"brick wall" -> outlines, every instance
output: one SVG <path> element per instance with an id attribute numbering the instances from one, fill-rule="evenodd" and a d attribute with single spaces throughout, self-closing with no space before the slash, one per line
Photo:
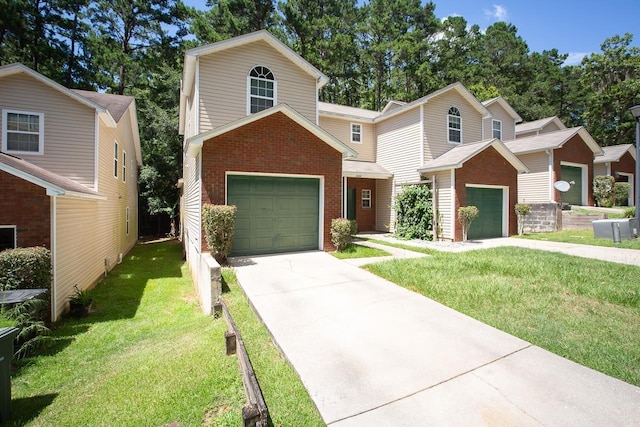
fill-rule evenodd
<path id="1" fill-rule="evenodd" d="M 594 203 L 592 184 L 594 175 L 593 160 L 594 153 L 586 144 L 579 135 L 575 135 L 560 148 L 554 151 L 554 172 L 553 183 L 561 179 L 561 161 L 588 165 L 587 188 L 588 193 L 587 204 L 593 207 Z M 555 189 L 555 200 L 561 200 L 561 193 Z"/>
<path id="2" fill-rule="evenodd" d="M 615 177 L 615 172 L 621 172 L 629 174 L 635 174 L 635 162 L 632 156 L 628 151 L 622 157 L 619 162 L 611 162 L 611 172 Z"/>
<path id="3" fill-rule="evenodd" d="M 517 234 L 517 220 L 513 208 L 517 202 L 517 171 L 505 158 L 491 146 L 473 158 L 464 163 L 463 167 L 456 170 L 455 178 L 456 184 L 456 204 L 455 208 L 456 222 L 456 229 L 454 241 L 462 241 L 462 227 L 457 218 L 457 211 L 460 206 L 466 206 L 466 184 L 484 185 L 509 186 L 509 213 L 508 235 Z"/>
<path id="4" fill-rule="evenodd" d="M 202 203 L 225 204 L 225 173 L 229 171 L 234 172 L 311 175 L 324 176 L 324 223 L 323 238 L 325 250 L 333 250 L 330 233 L 331 220 L 341 216 L 342 178 L 342 154 L 287 117 L 284 113 L 278 112 L 204 142 L 202 153 Z M 202 235 L 203 251 L 207 251 L 206 240 Z"/>
<path id="5" fill-rule="evenodd" d="M 358 227 L 358 231 L 374 231 L 376 222 L 376 208 L 375 210 L 376 196 L 375 192 L 376 186 L 376 179 L 354 178 L 347 178 L 347 188 L 355 188 L 356 192 L 355 202 L 356 212 L 356 219 Z M 362 208 L 362 190 L 364 189 L 371 190 L 371 208 Z"/>
<path id="6" fill-rule="evenodd" d="M 561 224 L 558 223 L 559 215 L 559 204 L 553 203 L 537 203 L 533 204 L 529 204 L 530 208 L 530 213 L 525 218 L 524 227 L 523 231 L 526 233 L 533 233 L 554 232 L 561 228 Z"/>
<path id="7" fill-rule="evenodd" d="M 50 198 L 46 194 L 46 190 L 38 186 L 0 170 L 0 225 L 17 225 L 17 247 L 44 246 L 50 248 L 51 241 L 50 236 Z"/>

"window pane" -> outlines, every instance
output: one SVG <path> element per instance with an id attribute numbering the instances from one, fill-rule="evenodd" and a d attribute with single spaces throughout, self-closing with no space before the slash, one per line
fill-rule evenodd
<path id="1" fill-rule="evenodd" d="M 7 132 L 7 149 L 14 151 L 37 152 L 39 151 L 39 135 L 37 134 L 13 133 Z"/>

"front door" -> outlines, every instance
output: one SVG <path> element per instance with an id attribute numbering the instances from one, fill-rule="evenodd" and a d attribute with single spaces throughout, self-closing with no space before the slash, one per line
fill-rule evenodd
<path id="1" fill-rule="evenodd" d="M 347 191 L 347 219 L 352 220 L 356 220 L 356 188 L 348 188 Z"/>

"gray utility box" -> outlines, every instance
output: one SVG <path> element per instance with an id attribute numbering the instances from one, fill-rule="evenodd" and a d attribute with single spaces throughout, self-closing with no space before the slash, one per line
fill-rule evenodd
<path id="1" fill-rule="evenodd" d="M 13 342 L 19 331 L 17 328 L 10 327 L 0 328 L 0 424 L 9 418 L 11 405 L 11 364 L 13 357 Z"/>
<path id="2" fill-rule="evenodd" d="M 593 222 L 594 238 L 604 238 L 611 239 L 615 242 L 620 242 L 620 240 L 625 239 L 629 240 L 638 237 L 638 225 L 635 218 L 627 218 L 623 219 L 617 219 L 595 220 Z"/>

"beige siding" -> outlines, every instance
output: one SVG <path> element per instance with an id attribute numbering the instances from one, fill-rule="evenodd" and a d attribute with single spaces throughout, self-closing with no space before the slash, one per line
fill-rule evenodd
<path id="1" fill-rule="evenodd" d="M 521 155 L 517 157 L 529 168 L 530 173 L 518 174 L 518 203 L 546 203 L 550 202 L 550 190 L 549 157 L 545 152 L 536 153 Z"/>
<path id="2" fill-rule="evenodd" d="M 247 116 L 247 76 L 252 68 L 259 65 L 266 66 L 273 72 L 277 85 L 277 103 L 285 103 L 316 124 L 316 80 L 263 41 L 250 44 L 201 57 L 199 61 L 199 129 L 200 133 Z"/>
<path id="3" fill-rule="evenodd" d="M 378 144 L 377 162 L 393 174 L 396 184 L 419 181 L 419 176 L 417 169 L 422 166 L 421 157 L 421 136 L 420 109 L 416 108 L 407 112 L 381 122 L 377 124 Z"/>
<path id="4" fill-rule="evenodd" d="M 599 164 L 594 164 L 594 176 L 599 176 L 608 175 L 608 170 L 607 163 L 597 163 Z"/>
<path id="5" fill-rule="evenodd" d="M 96 115 L 95 111 L 64 94 L 25 74 L 20 73 L 0 79 L 0 109 L 16 110 L 34 113 L 44 113 L 44 155 L 16 153 L 17 156 L 57 174 L 68 177 L 93 189 L 95 178 L 94 173 L 95 131 Z"/>
<path id="6" fill-rule="evenodd" d="M 339 140 L 347 145 L 358 153 L 357 160 L 376 162 L 375 147 L 376 149 L 375 138 L 375 129 L 373 123 L 364 123 L 353 120 L 324 116 L 320 116 L 319 120 L 321 128 L 328 132 Z M 352 143 L 350 131 L 352 123 L 356 123 L 361 125 L 362 135 L 362 143 Z"/>
<path id="7" fill-rule="evenodd" d="M 540 134 L 545 133 L 554 132 L 562 129 L 553 121 L 550 122 L 550 123 L 546 125 L 543 129 L 539 131 Z"/>
<path id="8" fill-rule="evenodd" d="M 375 227 L 377 231 L 386 231 L 393 230 L 392 224 L 395 218 L 392 214 L 391 206 L 393 197 L 393 179 L 387 179 L 385 180 L 376 180 L 376 225 Z"/>
<path id="9" fill-rule="evenodd" d="M 439 217 L 441 233 L 440 239 L 450 240 L 454 240 L 455 228 L 455 191 L 454 187 L 455 183 L 455 172 L 447 171 L 435 173 L 435 186 L 436 190 L 435 194 L 436 206 L 436 210 Z"/>
<path id="10" fill-rule="evenodd" d="M 56 197 L 56 237 L 54 251 L 54 255 L 56 263 L 55 274 L 54 304 L 57 318 L 67 309 L 67 302 L 69 297 L 74 291 L 74 284 L 81 289 L 86 289 L 92 287 L 104 272 L 104 259 L 101 254 L 101 243 L 98 238 L 98 230 L 95 226 L 100 201 L 78 199 L 62 197 Z"/>
<path id="11" fill-rule="evenodd" d="M 456 145 L 448 142 L 448 112 L 450 107 L 455 106 L 461 111 L 462 131 L 462 143 L 472 143 L 482 140 L 482 115 L 464 98 L 457 91 L 451 90 L 431 100 L 424 105 L 425 148 L 424 157 L 425 162 L 436 158 L 448 151 Z"/>
<path id="12" fill-rule="evenodd" d="M 515 139 L 515 121 L 498 102 L 495 102 L 488 107 L 493 117 L 484 119 L 484 135 L 483 139 L 489 139 L 493 138 L 492 125 L 493 120 L 499 120 L 502 124 L 502 141 L 509 141 Z"/>

